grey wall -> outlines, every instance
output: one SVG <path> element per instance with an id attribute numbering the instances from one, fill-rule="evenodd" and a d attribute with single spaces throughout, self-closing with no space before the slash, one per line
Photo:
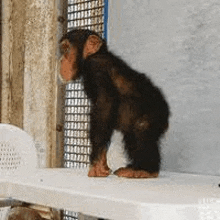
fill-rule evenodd
<path id="1" fill-rule="evenodd" d="M 185 172 L 220 175 L 220 65 L 220 27 L 219 23 L 220 19 L 220 4 L 219 0 L 169 0 L 165 1 L 161 0 L 145 0 L 147 1 L 119 0 L 115 1 L 109 0 L 109 21 L 108 40 L 110 49 L 125 59 L 133 67 L 140 71 L 146 72 L 158 86 L 162 88 L 166 96 L 171 107 L 172 115 L 170 122 L 170 128 L 162 143 L 163 163 L 163 169 L 167 170 Z M 121 138 L 116 137 L 116 143 Z"/>

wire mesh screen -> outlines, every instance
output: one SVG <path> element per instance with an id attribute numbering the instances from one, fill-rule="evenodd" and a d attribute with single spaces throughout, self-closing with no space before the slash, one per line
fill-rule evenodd
<path id="1" fill-rule="evenodd" d="M 65 116 L 64 137 L 64 167 L 70 168 L 75 167 L 79 168 L 82 167 L 86 167 L 89 165 L 90 143 L 88 132 L 89 132 L 89 121 L 90 103 L 85 94 L 83 88 L 82 80 L 79 79 L 71 83 L 66 86 Z M 84 0 L 86 1 L 78 0 L 68 0 L 68 31 L 74 28 L 78 28 L 89 29 L 93 30 L 100 34 L 100 36 L 104 36 L 104 20 L 105 0 Z"/>
<path id="2" fill-rule="evenodd" d="M 93 30 L 102 35 L 104 31 L 104 14 L 105 6 L 104 8 L 105 1 L 103 0 L 69 0 L 68 3 L 68 30 L 71 30 L 74 26 L 74 28 L 78 27 L 80 28 Z"/>
<path id="3" fill-rule="evenodd" d="M 91 146 L 89 138 L 89 123 L 90 119 L 89 115 L 90 111 L 90 102 L 84 92 L 83 84 L 82 83 L 82 79 L 78 79 L 71 83 L 67 84 L 66 88 L 65 113 L 64 138 L 64 167 L 69 168 L 81 168 L 89 166 L 89 162 L 90 148 Z M 67 32 L 74 28 L 78 28 L 87 29 L 93 30 L 100 34 L 101 37 L 106 37 L 106 14 L 107 0 L 68 0 L 68 21 Z M 63 219 L 68 220 L 78 219 L 78 213 L 68 211 L 64 211 L 63 215 Z"/>
<path id="4" fill-rule="evenodd" d="M 90 103 L 85 94 L 83 90 L 83 85 L 80 78 L 73 83 L 68 84 L 66 87 L 65 113 L 65 117 L 64 144 L 65 142 L 64 149 L 64 166 L 68 168 L 74 167 L 77 168 L 86 167 L 89 165 L 90 143 L 89 136 L 88 138 L 89 132 L 89 119 Z"/>
<path id="5" fill-rule="evenodd" d="M 70 211 L 64 211 L 63 220 L 78 220 L 79 215 L 78 214 L 78 213 Z"/>

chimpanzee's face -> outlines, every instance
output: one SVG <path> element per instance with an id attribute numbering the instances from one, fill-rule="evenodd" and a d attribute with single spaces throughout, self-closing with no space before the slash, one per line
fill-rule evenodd
<path id="1" fill-rule="evenodd" d="M 95 35 L 89 35 L 85 41 L 85 43 L 81 40 L 80 39 L 82 38 L 81 34 L 83 33 L 75 31 L 77 32 L 72 32 L 72 35 L 70 34 L 65 38 L 61 41 L 61 54 L 62 52 L 61 63 L 60 74 L 62 81 L 67 82 L 74 80 L 78 77 L 78 73 L 79 61 L 77 58 L 80 57 L 84 59 L 98 51 L 102 45 L 102 40 L 99 36 Z"/>

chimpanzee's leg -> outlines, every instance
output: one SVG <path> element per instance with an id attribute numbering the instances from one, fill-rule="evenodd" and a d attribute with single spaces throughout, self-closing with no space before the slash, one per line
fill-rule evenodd
<path id="1" fill-rule="evenodd" d="M 150 132 L 137 132 L 133 133 L 129 133 L 125 134 L 124 138 L 125 144 L 125 148 L 129 157 L 130 161 L 129 165 L 125 168 L 119 168 L 116 172 L 115 170 L 115 174 L 122 177 L 139 178 L 150 178 L 157 177 L 159 172 L 160 164 L 160 156 L 157 139 L 152 138 L 152 136 L 148 133 Z"/>
<path id="2" fill-rule="evenodd" d="M 91 166 L 89 171 L 88 176 L 93 177 L 104 177 L 109 175 L 110 174 L 110 170 L 107 164 L 107 160 L 106 155 L 110 141 L 112 133 L 113 133 L 113 121 L 111 121 L 111 118 L 110 109 L 105 108 L 105 115 L 101 108 L 94 108 L 96 109 L 92 109 L 90 125 L 91 126 L 90 131 L 90 138 L 92 146 L 92 151 L 90 157 Z"/>

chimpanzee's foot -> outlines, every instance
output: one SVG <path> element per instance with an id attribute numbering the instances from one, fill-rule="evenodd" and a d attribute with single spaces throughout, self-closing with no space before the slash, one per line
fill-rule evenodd
<path id="1" fill-rule="evenodd" d="M 121 167 L 123 168 L 120 168 L 114 172 L 114 174 L 120 177 L 135 178 L 154 178 L 158 177 L 159 172 L 151 173 L 150 173 L 144 170 L 135 170 L 131 168 Z"/>
<path id="2" fill-rule="evenodd" d="M 97 162 L 90 166 L 90 171 L 89 169 L 88 176 L 91 177 L 108 177 L 106 176 L 110 175 L 111 171 L 107 164 L 106 153 L 106 151 L 104 151 L 100 157 L 100 158 Z"/>
<path id="3" fill-rule="evenodd" d="M 91 166 L 89 171 L 88 174 L 89 177 L 108 177 L 106 176 L 110 175 L 110 171 L 109 167 L 105 167 L 99 163 L 94 164 L 96 165 Z"/>

